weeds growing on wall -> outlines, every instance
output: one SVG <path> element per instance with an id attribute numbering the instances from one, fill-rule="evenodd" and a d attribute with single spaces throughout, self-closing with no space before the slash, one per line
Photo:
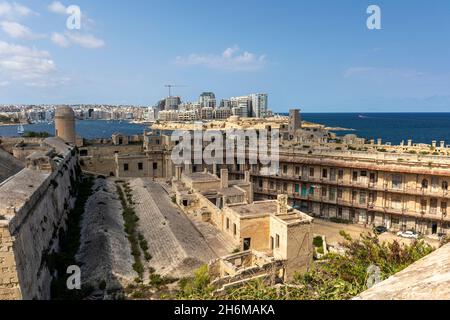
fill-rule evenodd
<path id="1" fill-rule="evenodd" d="M 74 192 L 76 195 L 76 200 L 74 208 L 69 212 L 67 217 L 66 230 L 59 228 L 58 235 L 60 245 L 59 252 L 50 253 L 45 256 L 47 265 L 50 271 L 56 275 L 53 280 L 51 286 L 51 293 L 52 299 L 73 300 L 82 299 L 91 293 L 94 288 L 82 287 L 82 290 L 68 290 L 66 283 L 68 275 L 67 270 L 68 266 L 74 265 L 78 265 L 75 256 L 80 246 L 81 230 L 81 222 L 85 209 L 85 205 L 88 199 L 93 194 L 94 177 L 85 175 L 81 180 L 74 183 Z"/>

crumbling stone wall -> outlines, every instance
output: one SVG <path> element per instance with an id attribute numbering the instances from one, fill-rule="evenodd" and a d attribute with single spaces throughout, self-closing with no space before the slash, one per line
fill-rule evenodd
<path id="1" fill-rule="evenodd" d="M 0 300 L 11 300 L 20 299 L 21 297 L 18 278 L 16 270 L 16 266 L 13 249 L 13 239 L 10 234 L 8 228 L 4 224 L 0 224 L 0 292 Z"/>
<path id="2" fill-rule="evenodd" d="M 22 191 L 31 186 L 31 177 L 37 177 L 33 184 L 39 183 L 25 202 L 10 211 L 11 216 L 7 219 L 3 215 L 9 212 L 0 212 L 0 230 L 1 234 L 0 251 L 0 299 L 50 299 L 50 292 L 52 276 L 49 266 L 48 255 L 52 250 L 58 251 L 58 239 L 59 233 L 65 230 L 67 214 L 74 206 L 75 186 L 80 171 L 75 150 L 70 150 L 64 155 L 64 160 L 60 162 L 56 170 L 48 174 L 28 169 L 24 169 L 8 181 L 9 186 L 2 185 L 2 188 L 8 187 Z"/>

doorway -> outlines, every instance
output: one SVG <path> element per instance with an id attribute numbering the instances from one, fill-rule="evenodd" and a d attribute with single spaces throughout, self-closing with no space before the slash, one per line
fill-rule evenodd
<path id="1" fill-rule="evenodd" d="M 243 245 L 243 250 L 246 251 L 250 250 L 251 244 L 251 238 L 244 238 Z"/>
<path id="2" fill-rule="evenodd" d="M 432 225 L 432 233 L 433 235 L 437 234 L 438 230 L 438 226 L 437 222 L 433 222 Z"/>

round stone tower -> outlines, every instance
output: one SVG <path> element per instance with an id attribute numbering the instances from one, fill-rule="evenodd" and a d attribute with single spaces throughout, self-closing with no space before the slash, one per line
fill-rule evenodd
<path id="1" fill-rule="evenodd" d="M 65 106 L 61 106 L 56 108 L 55 117 L 55 135 L 63 140 L 68 143 L 72 144 L 76 144 L 75 121 L 75 114 L 72 108 Z"/>

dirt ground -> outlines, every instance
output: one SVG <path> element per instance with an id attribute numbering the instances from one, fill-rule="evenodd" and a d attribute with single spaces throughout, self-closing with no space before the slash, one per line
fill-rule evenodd
<path id="1" fill-rule="evenodd" d="M 372 232 L 372 228 L 370 227 L 365 228 L 365 227 L 361 225 L 349 224 L 340 224 L 315 218 L 313 225 L 313 233 L 319 235 L 324 235 L 328 244 L 332 245 L 336 245 L 343 240 L 339 233 L 342 229 L 343 230 L 348 233 L 351 237 L 355 239 L 359 238 L 361 233 L 365 233 Z M 409 244 L 414 240 L 402 238 L 398 236 L 394 233 L 387 232 L 379 236 L 380 240 L 390 242 L 396 240 L 402 243 Z M 434 239 L 424 238 L 426 242 L 435 247 L 439 247 L 439 241 Z"/>

